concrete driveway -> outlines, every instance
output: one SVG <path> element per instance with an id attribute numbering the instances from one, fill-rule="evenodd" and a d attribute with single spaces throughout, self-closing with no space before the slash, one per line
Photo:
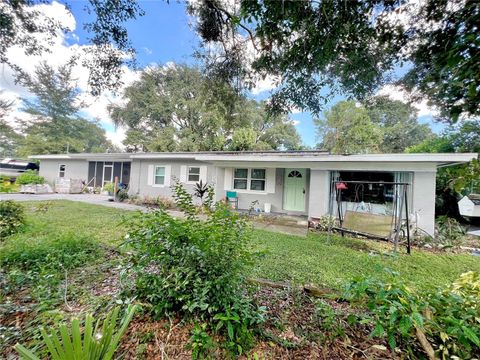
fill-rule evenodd
<path id="1" fill-rule="evenodd" d="M 29 201 L 40 201 L 63 200 L 67 200 L 74 201 L 83 202 L 96 205 L 99 205 L 116 208 L 127 210 L 134 210 L 147 211 L 148 209 L 144 207 L 126 203 L 108 201 L 108 195 L 92 194 L 60 194 L 52 193 L 50 194 L 0 194 L 0 200 Z"/>

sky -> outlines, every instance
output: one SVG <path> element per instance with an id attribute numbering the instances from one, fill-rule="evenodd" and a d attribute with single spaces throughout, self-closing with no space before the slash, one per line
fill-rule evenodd
<path id="1" fill-rule="evenodd" d="M 186 14 L 184 2 L 151 0 L 139 2 L 146 15 L 126 24 L 130 40 L 137 51 L 137 65 L 141 68 L 153 63 L 164 64 L 168 62 L 183 63 L 194 63 L 192 54 L 200 42 L 190 24 L 192 19 Z M 35 64 L 42 60 L 58 65 L 67 59 L 69 55 L 87 45 L 89 34 L 82 28 L 83 24 L 91 20 L 90 15 L 85 11 L 86 1 L 68 1 L 68 10 L 62 2 L 54 1 L 48 4 L 40 5 L 43 12 L 60 20 L 72 30 L 67 34 L 59 34 L 51 53 L 36 57 L 28 57 L 23 54 L 20 49 L 12 49 L 9 55 L 16 63 L 27 71 L 33 71 Z M 94 98 L 89 95 L 86 81 L 88 76 L 84 68 L 79 67 L 73 72 L 79 80 L 79 85 L 84 94 L 84 100 L 87 104 L 80 114 L 91 119 L 97 118 L 107 132 L 107 137 L 115 143 L 120 144 L 124 136 L 124 129 L 115 129 L 108 114 L 106 108 L 109 103 L 119 101 L 117 94 L 107 93 L 98 98 Z M 11 99 L 16 101 L 16 110 L 10 117 L 10 121 L 15 124 L 16 118 L 24 118 L 21 109 L 20 97 L 28 98 L 30 94 L 20 86 L 14 84 L 13 72 L 4 65 L 0 65 L 0 89 Z M 296 125 L 305 145 L 312 146 L 316 145 L 316 136 L 311 114 L 307 113 L 296 112 L 289 115 Z M 424 102 L 416 105 L 419 110 L 419 121 L 429 123 L 434 131 L 439 132 L 443 126 L 432 122 L 433 111 Z M 258 99 L 267 99 L 272 88 L 268 80 L 259 83 L 249 96 Z M 404 94 L 396 88 L 387 86 L 379 92 L 388 95 L 394 99 L 405 100 Z M 138 78 L 138 73 L 131 69 L 125 69 L 124 81 L 126 86 Z M 327 104 L 327 108 L 344 98 L 337 95 Z"/>

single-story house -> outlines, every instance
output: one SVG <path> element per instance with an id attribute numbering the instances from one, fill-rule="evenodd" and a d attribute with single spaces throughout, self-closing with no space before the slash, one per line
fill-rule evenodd
<path id="1" fill-rule="evenodd" d="M 87 186 L 101 187 L 118 177 L 120 182 L 128 184 L 129 194 L 143 196 L 171 196 L 170 186 L 176 178 L 190 191 L 199 180 L 214 185 L 217 201 L 225 197 L 227 191 L 237 192 L 239 209 L 249 209 L 254 201 L 261 210 L 269 203 L 272 212 L 287 214 L 304 215 L 310 218 L 318 218 L 329 213 L 333 180 L 372 181 L 368 186 L 353 186 L 345 194 L 346 203 L 370 203 L 369 211 L 388 211 L 387 201 L 391 199 L 392 189 L 382 183 L 401 181 L 409 183 L 409 212 L 416 217 L 417 226 L 433 236 L 434 229 L 435 185 L 437 168 L 469 162 L 479 156 L 475 153 L 419 154 L 377 154 L 333 155 L 320 151 L 246 151 L 242 152 L 186 152 L 164 153 L 123 153 L 36 155 L 31 158 L 40 160 L 40 174 L 52 183 L 59 177 L 83 180 Z"/>

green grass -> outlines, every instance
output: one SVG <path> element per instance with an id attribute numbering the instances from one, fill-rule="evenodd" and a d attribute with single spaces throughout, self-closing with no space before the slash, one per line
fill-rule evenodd
<path id="1" fill-rule="evenodd" d="M 436 254 L 414 249 L 411 256 L 402 253 L 395 257 L 386 254 L 393 248 L 389 245 L 367 240 L 344 239 L 333 236 L 329 243 L 325 235 L 311 233 L 305 238 L 259 230 L 254 230 L 254 244 L 256 249 L 263 252 L 252 271 L 251 275 L 277 281 L 287 281 L 301 283 L 315 283 L 338 289 L 345 283 L 358 276 L 370 276 L 386 280 L 390 275 L 386 268 L 399 272 L 400 277 L 415 287 L 422 288 L 445 285 L 458 277 L 461 273 L 471 270 L 480 271 L 480 258 L 464 254 Z M 126 230 L 120 223 L 123 217 L 127 219 L 133 212 L 71 201 L 52 201 L 47 203 L 33 202 L 23 203 L 27 211 L 27 226 L 23 232 L 7 239 L 0 249 L 13 247 L 14 243 L 38 243 L 57 238 L 61 234 L 69 238 L 74 235 L 79 238 L 87 239 L 107 245 L 117 246 L 121 242 Z M 374 249 L 375 255 L 369 254 Z M 47 209 L 42 212 L 37 209 Z"/>
<path id="2" fill-rule="evenodd" d="M 132 212 L 128 211 L 83 203 L 82 202 L 63 201 L 55 201 L 41 202 L 37 201 L 27 202 L 22 202 L 26 210 L 27 220 L 27 225 L 25 230 L 16 236 L 17 239 L 29 239 L 40 240 L 43 238 L 50 238 L 55 235 L 69 233 L 99 241 L 105 244 L 116 245 L 120 243 L 125 233 L 125 227 L 121 225 L 122 219 L 131 216 Z"/>
<path id="3" fill-rule="evenodd" d="M 360 240 L 333 236 L 329 242 L 326 235 L 310 233 L 305 238 L 256 230 L 254 236 L 255 249 L 265 252 L 256 265 L 252 272 L 253 276 L 265 278 L 276 281 L 288 281 L 302 283 L 313 283 L 339 289 L 344 284 L 356 277 L 363 276 L 387 280 L 391 275 L 389 269 L 399 273 L 398 277 L 418 289 L 426 289 L 433 286 L 442 286 L 450 283 L 461 274 L 471 270 L 480 272 L 480 258 L 465 254 L 439 254 L 413 249 L 411 256 L 404 253 L 395 256 L 391 255 L 392 246 L 370 240 Z M 372 250 L 375 255 L 369 255 Z"/>

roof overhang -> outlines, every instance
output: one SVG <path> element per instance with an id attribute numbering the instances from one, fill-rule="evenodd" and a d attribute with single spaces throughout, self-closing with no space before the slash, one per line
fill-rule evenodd
<path id="1" fill-rule="evenodd" d="M 209 154 L 196 156 L 196 160 L 208 162 L 219 165 L 224 164 L 240 163 L 245 164 L 247 163 L 279 165 L 292 165 L 300 163 L 312 168 L 312 164 L 327 163 L 391 163 L 401 164 L 424 163 L 433 164 L 438 167 L 449 166 L 465 163 L 478 158 L 478 153 L 438 153 L 406 154 L 369 154 L 347 155 L 333 155 L 327 154 L 309 155 L 307 154 L 300 156 L 294 154 L 286 156 L 282 154 L 264 154 L 260 156 L 253 154 L 243 154 L 239 153 L 234 155 L 219 155 Z"/>
<path id="2" fill-rule="evenodd" d="M 29 156 L 30 159 L 47 160 L 74 160 L 97 161 L 131 161 L 130 154 L 128 153 L 77 153 L 75 154 L 61 154 L 33 155 Z"/>
<path id="3" fill-rule="evenodd" d="M 69 160 L 104 161 L 131 161 L 136 159 L 143 160 L 195 160 L 215 164 L 221 166 L 245 166 L 249 165 L 271 167 L 292 167 L 319 168 L 336 164 L 357 164 L 357 166 L 368 163 L 372 166 L 379 164 L 389 164 L 404 165 L 411 164 L 417 168 L 425 164 L 431 167 L 440 167 L 451 166 L 466 163 L 478 158 L 479 153 L 431 153 L 409 154 L 367 154 L 345 155 L 333 155 L 319 151 L 308 151 L 300 152 L 294 151 L 276 152 L 272 151 L 256 152 L 199 152 L 159 153 L 110 153 L 34 155 L 28 157 L 32 159 L 47 160 Z"/>

